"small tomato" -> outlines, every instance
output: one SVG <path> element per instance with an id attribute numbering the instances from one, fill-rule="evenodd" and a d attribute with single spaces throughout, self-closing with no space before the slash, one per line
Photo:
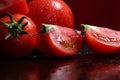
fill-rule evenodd
<path id="1" fill-rule="evenodd" d="M 37 30 L 35 25 L 33 21 L 28 17 L 24 15 L 20 14 L 14 14 L 12 15 L 8 13 L 8 16 L 4 16 L 4 17 L 0 19 L 1 23 L 0 21 L 1 25 L 0 23 L 0 54 L 7 56 L 13 57 L 17 57 L 26 56 L 34 49 L 36 40 L 36 37 L 32 38 L 31 39 L 32 35 L 36 34 Z"/>

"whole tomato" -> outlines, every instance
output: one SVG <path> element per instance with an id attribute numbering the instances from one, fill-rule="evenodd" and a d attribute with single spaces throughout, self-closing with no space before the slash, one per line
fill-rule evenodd
<path id="1" fill-rule="evenodd" d="M 29 10 L 26 0 L 0 0 L 0 16 L 6 15 L 5 14 L 7 11 L 11 13 L 19 13 L 26 14 L 30 11 Z"/>
<path id="2" fill-rule="evenodd" d="M 35 48 L 36 37 L 32 38 L 31 38 L 35 33 L 36 35 L 37 30 L 35 25 L 33 21 L 28 17 L 24 15 L 20 14 L 12 14 L 12 15 L 8 13 L 8 16 L 4 16 L 4 17 L 0 19 L 0 54 L 7 56 L 14 57 L 18 57 L 27 56 L 30 52 L 31 54 L 32 50 Z"/>
<path id="3" fill-rule="evenodd" d="M 29 12 L 30 11 L 28 15 L 31 19 L 32 18 L 36 25 L 39 31 L 40 27 L 41 29 L 41 25 L 42 23 L 49 24 L 54 24 L 58 25 L 65 26 L 72 28 L 74 27 L 74 20 L 73 15 L 71 10 L 66 3 L 62 0 L 30 0 L 28 4 L 29 8 Z"/>
<path id="4" fill-rule="evenodd" d="M 120 4 L 119 6 L 120 1 L 118 0 L 113 1 L 113 0 L 110 1 L 106 0 L 64 0 L 70 7 L 73 13 L 75 22 L 75 25 L 77 29 L 82 29 L 79 26 L 82 24 L 88 24 L 102 26 L 106 26 L 106 27 L 118 30 L 120 30 L 120 21 L 119 23 L 120 19 L 120 8 L 119 10 Z"/>

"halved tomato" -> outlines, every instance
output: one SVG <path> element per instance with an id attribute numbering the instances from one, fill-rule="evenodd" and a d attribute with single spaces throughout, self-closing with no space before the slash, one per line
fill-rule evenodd
<path id="1" fill-rule="evenodd" d="M 85 32 L 84 36 L 86 44 L 87 44 L 90 49 L 94 52 L 98 54 L 105 54 L 105 55 L 117 53 L 119 51 L 120 47 L 120 31 L 113 30 L 109 28 L 101 27 L 90 25 L 86 25 L 82 24 L 83 27 Z"/>
<path id="2" fill-rule="evenodd" d="M 42 33 L 38 35 L 39 37 L 37 41 L 37 47 L 39 50 L 41 52 L 48 55 L 55 56 L 68 56 L 76 54 L 80 51 L 82 44 L 82 36 L 78 33 L 81 31 L 77 31 L 73 29 L 69 28 L 56 25 L 46 24 L 41 25 L 43 26 L 42 30 L 39 32 Z"/>

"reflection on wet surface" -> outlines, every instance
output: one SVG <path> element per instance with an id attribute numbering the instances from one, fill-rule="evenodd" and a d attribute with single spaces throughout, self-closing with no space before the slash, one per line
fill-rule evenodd
<path id="1" fill-rule="evenodd" d="M 55 58 L 46 56 L 34 57 L 30 57 L 19 59 L 0 59 L 0 80 L 120 80 L 120 75 L 119 77 L 120 71 L 120 56 L 118 55 L 114 56 L 102 57 L 98 56 L 100 57 L 93 55 L 95 54 L 87 54 L 85 55 L 78 55 L 70 57 L 64 58 Z"/>
<path id="2" fill-rule="evenodd" d="M 87 77 L 88 79 L 86 80 L 120 80 L 120 65 L 118 64 L 110 64 L 112 65 L 106 64 L 102 64 L 104 65 L 98 65 L 91 67 L 89 67 L 91 68 L 87 70 Z"/>

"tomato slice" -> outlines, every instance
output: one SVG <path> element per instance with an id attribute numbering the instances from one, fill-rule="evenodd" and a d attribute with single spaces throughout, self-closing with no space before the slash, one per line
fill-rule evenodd
<path id="1" fill-rule="evenodd" d="M 83 26 L 85 30 L 85 34 L 84 35 L 85 41 L 89 48 L 94 52 L 100 54 L 113 54 L 119 51 L 120 47 L 120 32 L 118 31 L 103 27 L 101 27 L 90 25 L 86 25 L 82 24 L 82 26 Z"/>
<path id="2" fill-rule="evenodd" d="M 63 27 L 56 25 L 55 25 L 46 24 L 42 26 L 45 27 L 46 33 L 41 34 L 40 33 L 39 38 L 37 42 L 38 43 L 37 46 L 40 51 L 41 52 L 49 55 L 56 56 L 68 56 L 76 54 L 80 51 L 82 44 L 82 36 L 79 34 L 73 29 L 65 27 Z"/>
<path id="3" fill-rule="evenodd" d="M 26 0 L 0 0 L 0 13 L 2 17 L 6 12 L 7 11 L 11 13 L 19 13 L 26 14 L 30 11 L 29 10 Z"/>

